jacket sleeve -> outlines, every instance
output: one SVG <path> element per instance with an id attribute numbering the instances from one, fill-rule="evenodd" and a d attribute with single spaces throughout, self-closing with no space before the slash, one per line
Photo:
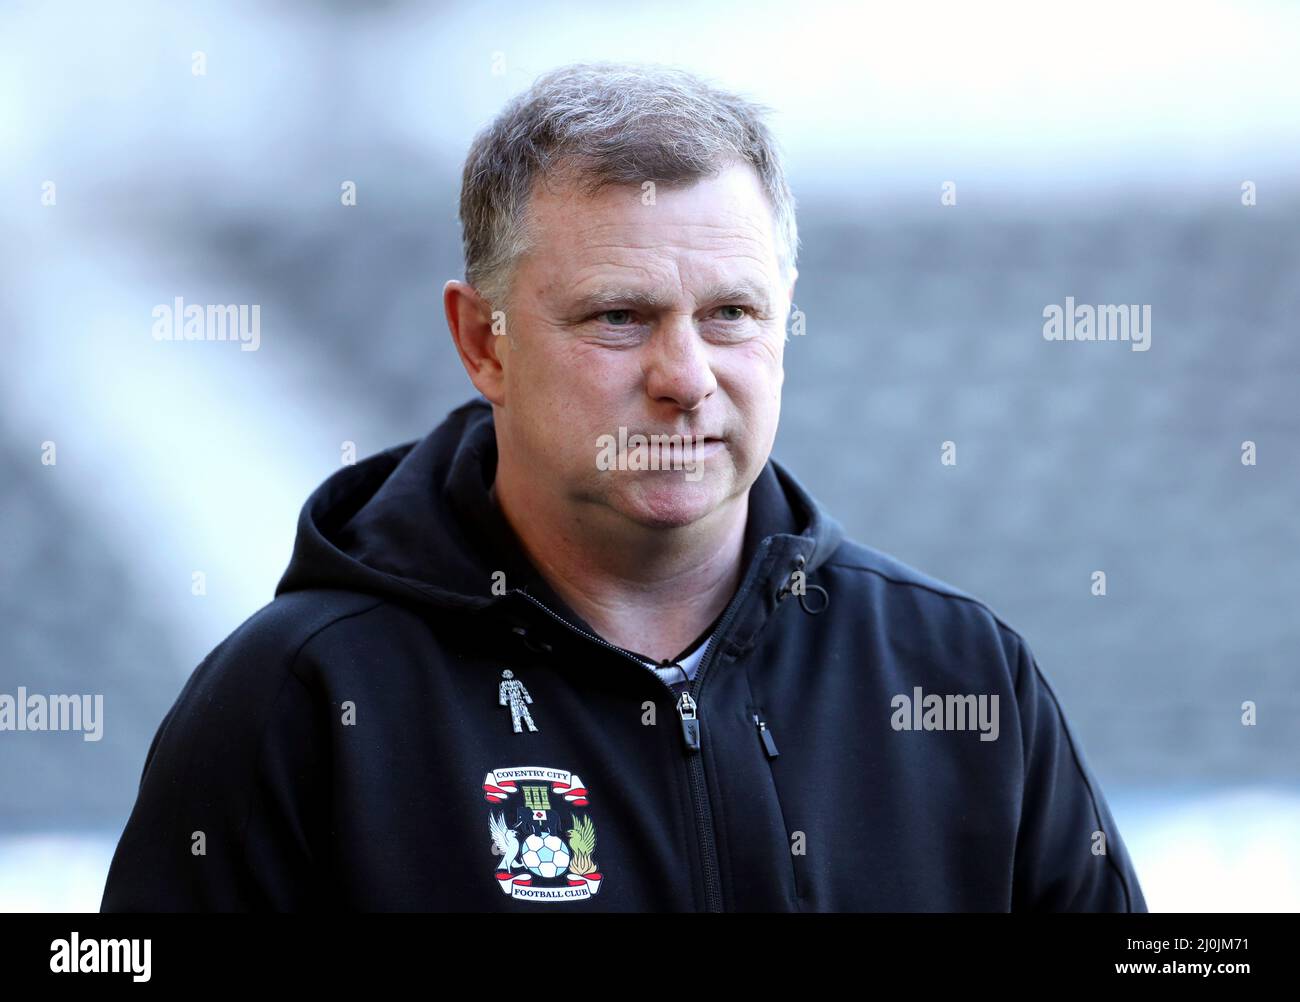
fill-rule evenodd
<path id="1" fill-rule="evenodd" d="M 1016 636 L 1009 649 L 1019 710 L 1024 769 L 1024 786 L 1014 865 L 1012 911 L 1145 912 L 1147 907 L 1130 858 L 1095 777 L 1049 683 L 1025 642 Z"/>
<path id="2" fill-rule="evenodd" d="M 317 907 L 319 846 L 312 844 L 320 831 L 321 779 L 319 772 L 323 721 L 315 714 L 308 684 L 293 672 L 292 660 L 239 630 L 200 663 L 156 732 L 147 755 L 136 801 L 113 856 L 101 904 L 101 912 L 297 911 Z"/>

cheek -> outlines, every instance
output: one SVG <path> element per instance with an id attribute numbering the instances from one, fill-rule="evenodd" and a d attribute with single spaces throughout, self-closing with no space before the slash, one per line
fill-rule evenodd
<path id="1" fill-rule="evenodd" d="M 783 330 L 773 327 L 765 329 L 764 333 L 739 346 L 740 353 L 745 357 L 749 366 L 763 370 L 768 374 L 767 378 L 775 380 L 780 378 L 780 372 L 782 368 L 785 342 Z"/>
<path id="2" fill-rule="evenodd" d="M 745 410 L 753 412 L 766 412 L 779 405 L 780 392 L 784 379 L 781 349 L 766 342 L 754 342 L 736 356 L 736 364 L 730 367 L 729 381 L 735 388 Z"/>
<path id="3" fill-rule="evenodd" d="M 606 347 L 578 344 L 570 348 L 553 390 L 559 396 L 570 401 L 569 413 L 580 427 L 593 428 L 599 425 L 600 434 L 612 430 L 606 425 L 625 419 L 630 409 L 636 406 L 645 389 L 645 378 L 641 354 L 634 350 L 612 350 Z"/>
<path id="4" fill-rule="evenodd" d="M 770 339 L 764 342 L 763 350 L 774 373 L 774 378 L 778 386 L 783 379 L 783 362 L 785 342 L 784 337 L 784 332 L 775 332 Z"/>
<path id="5" fill-rule="evenodd" d="M 575 472 L 595 467 L 597 441 L 602 434 L 616 434 L 621 415 L 626 414 L 628 396 L 634 396 L 642 380 L 635 352 L 619 352 L 570 341 L 555 333 L 534 337 L 527 347 L 516 350 L 512 387 L 516 398 L 525 401 L 520 410 L 521 433 L 527 438 L 532 454 L 546 457 L 546 463 Z"/>
<path id="6" fill-rule="evenodd" d="M 599 409 L 599 403 L 619 378 L 607 353 L 574 342 L 555 332 L 531 329 L 516 336 L 517 343 L 508 353 L 508 388 L 516 400 L 522 401 L 521 412 L 528 414 L 530 421 L 545 424 L 530 431 L 535 436 L 556 435 L 560 430 L 552 424 L 558 420 L 582 426 L 583 415 Z"/>

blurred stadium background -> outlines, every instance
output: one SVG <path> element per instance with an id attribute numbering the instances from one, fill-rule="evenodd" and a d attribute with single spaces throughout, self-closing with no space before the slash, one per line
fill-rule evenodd
<path id="1" fill-rule="evenodd" d="M 473 133 L 538 74 L 560 63 L 607 58 L 676 63 L 770 105 L 798 200 L 802 250 L 796 300 L 808 334 L 790 340 L 778 455 L 858 538 L 982 598 L 1031 642 L 1100 778 L 1153 910 L 1300 910 L 1300 410 L 1300 67 L 1300 8 L 1286 4 L 1009 4 L 996 17 L 981 6 L 699 4 L 6 4 L 0 14 L 0 338 L 0 493 L 0 692 L 104 693 L 104 736 L 0 733 L 0 910 L 94 910 L 155 729 L 199 659 L 269 598 L 290 553 L 298 508 L 352 440 L 360 457 L 420 436 L 473 392 L 451 346 L 439 299 L 444 280 L 462 275 L 456 208 L 461 162 Z M 1078 302 L 1151 304 L 1152 346 L 1046 343 L 1041 311 L 1069 295 Z M 261 304 L 261 347 L 153 341 L 151 309 L 174 300 Z M 937 462 L 943 440 L 958 442 L 958 467 Z M 1257 442 L 1258 466 L 1241 465 L 1242 441 Z M 1107 571 L 1108 595 L 1092 596 L 1090 574 Z M 1258 704 L 1258 725 L 1241 726 L 1242 701 Z M 343 181 L 357 182 L 357 206 L 339 204 Z M 207 572 L 207 595 L 191 595 L 192 570 Z M 40 464 L 45 440 L 57 442 L 58 466 Z M 939 204 L 944 181 L 957 183 L 957 205 Z M 1258 204 L 1242 205 L 1242 182 L 1256 184 Z M 193 52 L 206 54 L 206 75 L 191 73 Z"/>

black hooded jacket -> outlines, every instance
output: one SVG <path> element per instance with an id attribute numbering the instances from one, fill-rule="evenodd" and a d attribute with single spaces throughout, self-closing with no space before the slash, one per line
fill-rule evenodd
<path id="1" fill-rule="evenodd" d="M 751 490 L 742 584 L 715 626 L 693 682 L 673 688 L 630 653 L 601 639 L 555 596 L 529 564 L 489 495 L 497 456 L 491 409 L 481 397 L 460 407 L 423 439 L 390 449 L 329 476 L 303 507 L 292 560 L 270 601 L 202 660 L 161 724 L 148 751 L 136 804 L 114 855 L 101 906 L 104 911 L 298 910 L 596 911 L 1146 911 L 1138 879 L 1094 776 L 1025 640 L 976 599 L 850 539 L 778 462 L 769 461 Z"/>

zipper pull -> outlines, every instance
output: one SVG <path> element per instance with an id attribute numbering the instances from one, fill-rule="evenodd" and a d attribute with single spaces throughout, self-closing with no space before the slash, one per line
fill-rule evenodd
<path id="1" fill-rule="evenodd" d="M 771 732 L 768 730 L 766 722 L 761 719 L 758 714 L 754 714 L 753 719 L 758 729 L 759 735 L 763 743 L 766 752 L 769 758 L 773 758 L 777 757 L 779 753 L 777 749 Z"/>
<path id="2" fill-rule="evenodd" d="M 698 751 L 700 747 L 700 723 L 698 719 L 696 703 L 687 691 L 683 691 L 676 707 L 681 718 L 683 735 L 687 749 L 693 751 Z"/>

